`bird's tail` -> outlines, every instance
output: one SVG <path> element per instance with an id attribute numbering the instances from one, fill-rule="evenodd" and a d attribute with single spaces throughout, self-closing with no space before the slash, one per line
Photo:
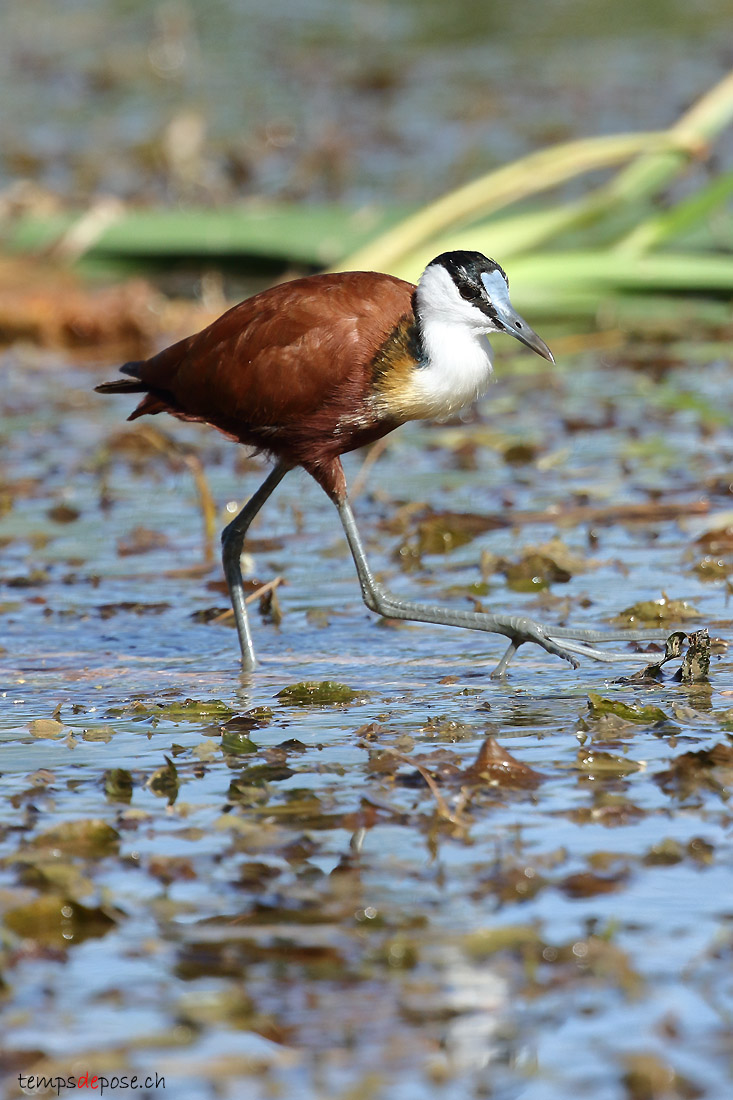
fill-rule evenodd
<path id="1" fill-rule="evenodd" d="M 106 393 L 147 393 L 150 387 L 140 379 L 139 372 L 145 361 L 133 361 L 125 364 L 119 368 L 121 373 L 131 375 L 130 379 L 121 379 L 103 383 L 95 387 L 95 392 Z"/>
<path id="2" fill-rule="evenodd" d="M 175 415 L 179 415 L 172 395 L 143 380 L 140 376 L 151 360 L 129 362 L 120 367 L 120 372 L 132 376 L 128 379 L 119 379 L 97 385 L 94 391 L 107 394 L 130 393 L 141 393 L 145 395 L 142 400 L 129 416 L 127 420 L 134 420 L 144 415 L 155 414 L 162 412 L 169 412 Z"/>

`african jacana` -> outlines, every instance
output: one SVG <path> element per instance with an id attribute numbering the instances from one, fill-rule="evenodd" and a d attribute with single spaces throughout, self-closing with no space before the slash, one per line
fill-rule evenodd
<path id="1" fill-rule="evenodd" d="M 224 570 L 235 615 L 244 669 L 255 667 L 254 649 L 245 604 L 240 561 L 246 530 L 287 471 L 299 465 L 309 472 L 337 506 L 367 606 L 382 616 L 478 629 L 505 635 L 511 641 L 494 674 L 502 674 L 518 646 L 529 641 L 577 666 L 576 653 L 602 660 L 621 659 L 585 643 L 650 636 L 629 630 L 614 633 L 547 627 L 522 615 L 455 610 L 404 601 L 383 591 L 369 568 L 349 501 L 340 455 L 373 442 L 408 420 L 448 417 L 485 392 L 492 372 L 492 353 L 487 334 L 506 332 L 552 363 L 550 350 L 510 303 L 507 277 L 499 264 L 475 251 L 451 251 L 438 256 L 426 268 L 416 286 L 385 274 L 364 271 L 314 275 L 270 288 L 231 308 L 206 328 L 144 361 L 127 363 L 120 370 L 131 377 L 97 386 L 98 392 L 146 394 L 128 419 L 165 411 L 182 420 L 207 422 L 234 440 L 270 454 L 277 463 L 253 497 L 222 533 Z"/>

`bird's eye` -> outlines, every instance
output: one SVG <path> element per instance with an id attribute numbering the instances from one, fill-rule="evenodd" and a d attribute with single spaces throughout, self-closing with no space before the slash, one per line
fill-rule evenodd
<path id="1" fill-rule="evenodd" d="M 461 284 L 459 288 L 461 296 L 468 301 L 475 301 L 483 297 L 483 293 L 481 289 L 473 283 L 466 282 Z"/>

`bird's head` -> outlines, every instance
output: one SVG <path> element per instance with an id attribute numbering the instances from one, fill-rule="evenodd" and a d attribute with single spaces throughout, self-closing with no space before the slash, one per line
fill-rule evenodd
<path id="1" fill-rule="evenodd" d="M 424 322 L 434 320 L 469 328 L 478 333 L 504 332 L 512 336 L 549 361 L 555 362 L 550 349 L 515 310 L 510 301 L 507 276 L 499 265 L 479 252 L 456 250 L 441 254 L 428 265 L 418 283 L 415 302 L 419 319 Z"/>

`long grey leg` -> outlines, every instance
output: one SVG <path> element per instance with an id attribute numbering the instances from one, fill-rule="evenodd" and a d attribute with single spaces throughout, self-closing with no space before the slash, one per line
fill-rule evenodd
<path id="1" fill-rule="evenodd" d="M 291 467 L 285 464 L 278 464 L 270 473 L 261 486 L 232 521 L 222 532 L 222 561 L 236 623 L 242 658 L 243 669 L 247 671 L 252 670 L 256 663 L 254 648 L 246 606 L 240 560 L 244 541 L 247 531 L 256 515 L 285 475 Z"/>
<path id="2" fill-rule="evenodd" d="M 574 653 L 601 661 L 633 660 L 636 655 L 605 652 L 588 643 L 615 640 L 636 640 L 666 637 L 667 631 L 622 631 L 608 632 L 580 629 L 548 627 L 524 615 L 466 611 L 410 602 L 386 593 L 375 579 L 369 567 L 350 504 L 345 496 L 336 503 L 359 578 L 364 601 L 370 609 L 387 618 L 418 621 L 483 630 L 500 634 L 509 638 L 510 644 L 495 671 L 495 675 L 503 675 L 512 657 L 521 644 L 532 642 L 567 661 L 574 667 L 579 667 Z M 554 638 L 563 639 L 560 645 Z"/>

